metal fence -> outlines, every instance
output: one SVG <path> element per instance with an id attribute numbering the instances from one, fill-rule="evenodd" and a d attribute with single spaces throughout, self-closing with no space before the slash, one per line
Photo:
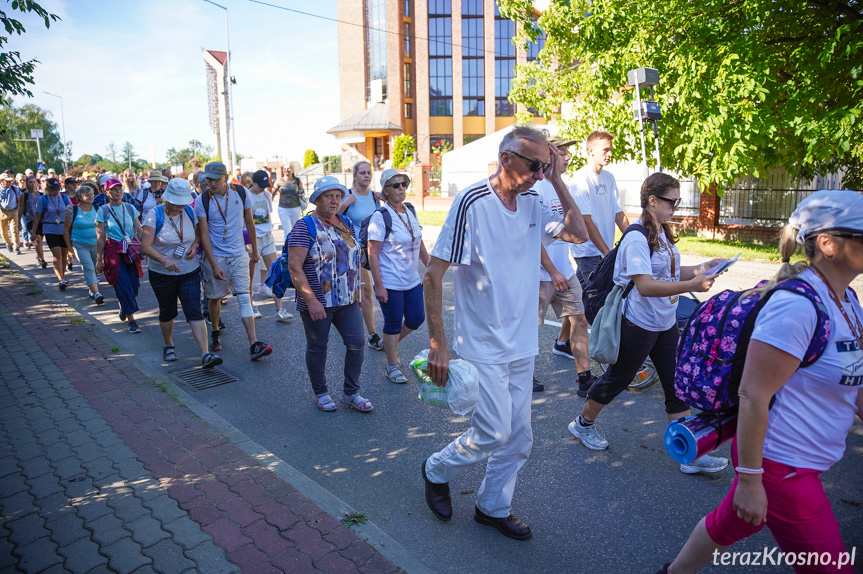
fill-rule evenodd
<path id="1" fill-rule="evenodd" d="M 738 178 L 730 188 L 726 189 L 720 201 L 719 223 L 725 225 L 738 225 L 780 227 L 786 222 L 800 201 L 819 189 L 841 189 L 841 174 L 833 174 L 823 177 L 817 177 L 810 181 L 796 180 L 782 170 L 773 170 L 764 178 Z"/>

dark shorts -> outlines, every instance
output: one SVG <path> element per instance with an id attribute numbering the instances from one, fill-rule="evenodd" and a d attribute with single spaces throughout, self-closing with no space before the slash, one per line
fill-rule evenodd
<path id="1" fill-rule="evenodd" d="M 50 250 L 51 249 L 58 247 L 66 249 L 67 245 L 63 234 L 44 234 L 48 246 Z"/>
<path id="2" fill-rule="evenodd" d="M 155 272 L 151 270 L 148 271 L 149 281 L 159 304 L 159 322 L 170 322 L 178 316 L 178 298 L 182 306 L 184 315 L 187 322 L 203 320 L 200 297 L 201 273 L 199 268 L 194 271 L 181 275 L 172 275 Z"/>

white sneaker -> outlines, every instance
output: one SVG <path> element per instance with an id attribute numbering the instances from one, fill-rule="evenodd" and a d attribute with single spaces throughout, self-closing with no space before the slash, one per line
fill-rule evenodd
<path id="1" fill-rule="evenodd" d="M 700 472 L 713 473 L 721 471 L 728 466 L 728 459 L 721 457 L 715 457 L 705 454 L 688 464 L 680 464 L 680 471 L 687 474 L 694 474 Z"/>
<path id="2" fill-rule="evenodd" d="M 602 450 L 607 449 L 609 444 L 595 423 L 589 427 L 585 427 L 579 424 L 578 419 L 574 419 L 568 426 L 568 430 L 577 438 L 582 442 L 585 447 L 594 450 Z"/>
<path id="3" fill-rule="evenodd" d="M 254 307 L 253 305 L 253 318 L 258 319 L 262 317 L 262 315 L 255 305 Z"/>
<path id="4" fill-rule="evenodd" d="M 293 315 L 288 312 L 283 308 L 276 311 L 276 317 L 277 321 L 283 322 L 287 322 L 289 320 L 293 318 Z"/>
<path id="5" fill-rule="evenodd" d="M 261 283 L 259 287 L 258 292 L 262 295 L 266 297 L 272 297 L 273 293 L 271 289 L 265 284 Z"/>

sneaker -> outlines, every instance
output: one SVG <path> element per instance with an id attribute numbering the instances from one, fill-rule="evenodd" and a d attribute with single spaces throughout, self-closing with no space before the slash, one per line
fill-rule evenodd
<path id="1" fill-rule="evenodd" d="M 545 390 L 544 384 L 539 381 L 534 377 L 532 382 L 533 388 L 533 392 L 541 392 Z"/>
<path id="2" fill-rule="evenodd" d="M 268 355 L 272 353 L 272 348 L 268 345 L 259 341 L 250 346 L 250 356 L 251 360 L 256 360 L 260 358 Z"/>
<path id="3" fill-rule="evenodd" d="M 579 424 L 577 417 L 567 426 L 572 435 L 579 439 L 585 447 L 594 450 L 603 450 L 608 448 L 608 442 L 595 423 L 589 427 L 585 427 Z"/>
<path id="4" fill-rule="evenodd" d="M 121 310 L 118 314 L 118 317 L 121 322 L 125 322 L 127 317 Z"/>
<path id="5" fill-rule="evenodd" d="M 96 305 L 103 305 L 104 301 L 104 297 L 99 293 L 96 293 L 93 297 L 94 301 Z"/>
<path id="6" fill-rule="evenodd" d="M 64 291 L 67 287 L 68 285 L 66 281 L 64 280 L 63 280 L 58 283 L 58 288 L 62 291 Z"/>
<path id="7" fill-rule="evenodd" d="M 254 319 L 258 319 L 262 318 L 262 315 L 256 306 L 252 306 L 253 312 L 253 317 Z"/>
<path id="8" fill-rule="evenodd" d="M 578 387 L 576 392 L 577 396 L 578 396 L 583 398 L 587 396 L 590 389 L 597 380 L 597 378 L 591 375 L 591 377 L 585 382 L 578 381 Z"/>
<path id="9" fill-rule="evenodd" d="M 571 345 L 569 341 L 563 343 L 556 341 L 553 347 L 552 353 L 555 355 L 564 357 L 570 359 L 574 359 L 571 348 Z"/>
<path id="10" fill-rule="evenodd" d="M 12 253 L 14 250 L 11 244 L 8 244 L 7 247 L 9 253 Z"/>
<path id="11" fill-rule="evenodd" d="M 15 254 L 17 255 L 21 255 L 21 250 L 20 248 L 16 248 L 15 250 Z"/>
<path id="12" fill-rule="evenodd" d="M 48 268 L 47 267 L 47 262 L 43 259 L 38 261 L 42 269 Z"/>
<path id="13" fill-rule="evenodd" d="M 276 317 L 277 321 L 282 322 L 286 322 L 294 317 L 288 312 L 284 309 L 279 309 L 276 313 Z"/>
<path id="14" fill-rule="evenodd" d="M 368 346 L 376 350 L 380 351 L 384 351 L 383 345 L 381 339 L 378 334 L 374 333 L 368 337 Z"/>
<path id="15" fill-rule="evenodd" d="M 223 350 L 220 341 L 220 333 L 217 329 L 211 332 L 211 342 L 209 346 L 210 352 L 217 352 Z"/>
<path id="16" fill-rule="evenodd" d="M 137 334 L 141 332 L 141 330 L 137 322 L 138 321 L 133 320 L 129 322 L 128 330 L 130 334 Z"/>
<path id="17" fill-rule="evenodd" d="M 67 270 L 69 271 L 73 271 L 74 267 L 72 262 L 70 261 L 67 265 Z"/>
<path id="18" fill-rule="evenodd" d="M 259 287 L 258 292 L 262 295 L 266 297 L 273 297 L 273 293 L 271 289 L 265 284 L 261 283 Z"/>
<path id="19" fill-rule="evenodd" d="M 713 473 L 721 471 L 728 466 L 728 459 L 721 457 L 715 457 L 705 454 L 688 464 L 680 464 L 680 471 L 687 474 L 694 474 L 700 472 Z"/>

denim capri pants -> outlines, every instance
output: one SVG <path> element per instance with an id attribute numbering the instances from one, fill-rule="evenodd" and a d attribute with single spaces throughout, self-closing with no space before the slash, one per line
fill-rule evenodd
<path id="1" fill-rule="evenodd" d="M 401 332 L 402 324 L 409 329 L 416 330 L 424 323 L 425 318 L 423 289 L 421 283 L 410 289 L 405 291 L 387 289 L 388 301 L 384 303 L 379 301 L 384 318 L 384 325 L 383 330 L 384 334 L 395 335 Z"/>

